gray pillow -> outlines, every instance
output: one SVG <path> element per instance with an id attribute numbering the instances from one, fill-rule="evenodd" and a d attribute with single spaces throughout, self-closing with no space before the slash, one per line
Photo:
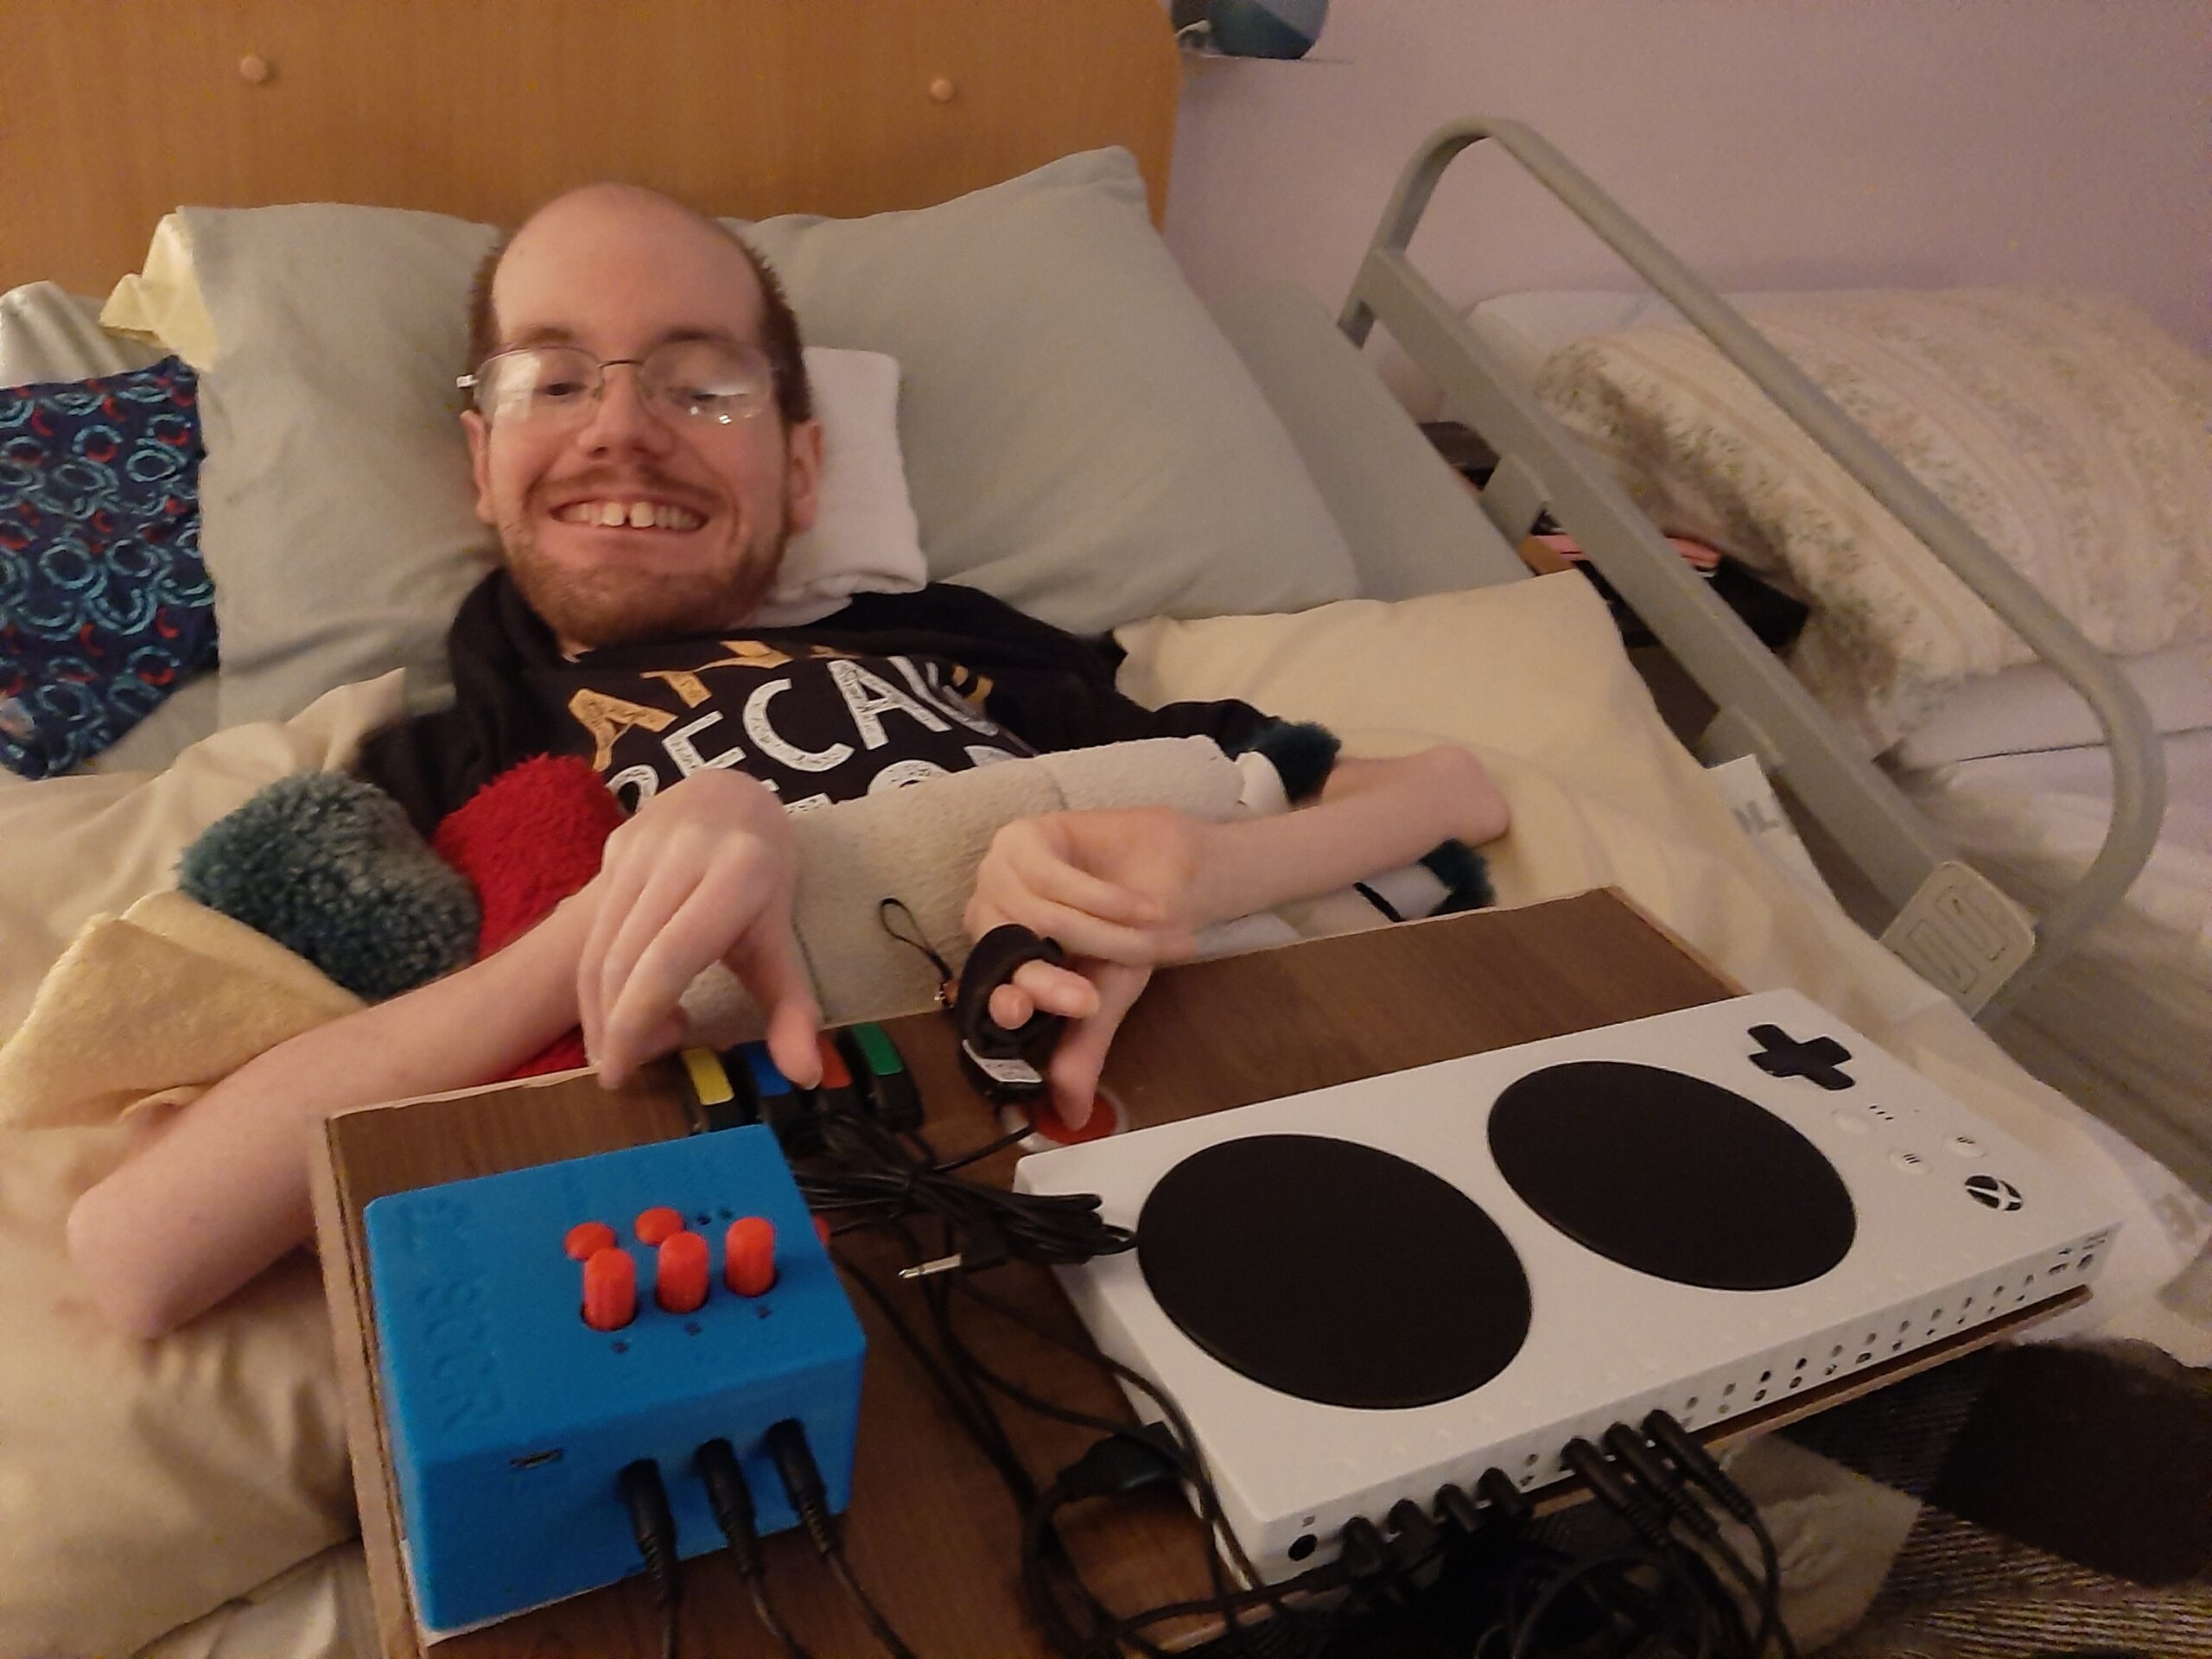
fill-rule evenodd
<path id="1" fill-rule="evenodd" d="M 254 209 L 183 209 L 179 216 L 218 346 L 200 379 L 202 550 L 214 585 L 222 653 L 219 724 L 289 718 L 330 688 L 405 666 L 410 708 L 429 708 L 448 696 L 442 637 L 463 595 L 491 564 L 493 543 L 473 513 L 474 486 L 452 387 L 467 352 L 466 297 L 473 268 L 493 239 L 491 229 L 441 215 L 312 204 Z"/>
<path id="2" fill-rule="evenodd" d="M 1144 617 L 1300 611 L 1356 593 L 1351 556 L 1283 428 L 1239 358 L 1190 289 L 1147 218 L 1144 185 L 1129 153 L 1118 148 L 1079 154 L 934 207 L 847 220 L 789 215 L 741 227 L 782 276 L 810 341 L 887 352 L 904 367 L 901 441 L 932 575 L 976 586 L 1061 627 L 1094 633 Z"/>
<path id="3" fill-rule="evenodd" d="M 1184 283 L 1145 214 L 1141 180 L 1124 150 L 1083 154 L 932 208 L 843 221 L 791 216 L 745 227 L 785 280 L 810 343 L 884 351 L 901 363 L 900 443 L 932 576 L 969 582 L 1059 626 L 1093 632 L 1161 612 L 1181 617 L 1300 609 L 1353 594 L 1356 576 L 1341 535 L 1252 378 Z M 385 209 L 304 204 L 262 209 L 185 209 L 180 217 L 218 347 L 202 370 L 204 537 L 224 644 L 221 723 L 288 717 L 329 687 L 404 664 L 415 708 L 446 696 L 442 639 L 454 609 L 492 554 L 479 524 L 450 385 L 464 355 L 467 283 L 493 233 L 460 219 Z"/>

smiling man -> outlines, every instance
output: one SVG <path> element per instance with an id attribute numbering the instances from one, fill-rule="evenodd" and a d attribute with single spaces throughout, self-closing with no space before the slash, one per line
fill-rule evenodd
<path id="1" fill-rule="evenodd" d="M 795 321 L 772 276 L 726 227 L 660 195 L 625 186 L 592 186 L 540 209 L 488 263 L 478 288 L 466 428 L 481 517 L 499 532 L 503 564 L 466 600 L 449 638 L 456 703 L 377 735 L 361 763 L 426 831 L 504 771 L 547 753 L 584 756 L 632 813 L 608 841 L 597 876 L 524 936 L 478 963 L 274 1047 L 154 1127 L 124 1164 L 81 1197 L 69 1217 L 69 1249 L 97 1303 L 122 1328 L 157 1335 L 226 1296 L 310 1234 L 306 1157 L 313 1127 L 338 1108 L 464 1087 L 503 1076 L 579 1025 L 602 1079 L 613 1084 L 685 1036 L 678 998 L 699 971 L 725 962 L 766 1013 L 769 1048 L 795 1081 L 818 1078 L 817 1011 L 791 929 L 797 857 L 789 813 L 1010 757 L 1155 735 L 1209 735 L 1232 750 L 1266 746 L 1277 724 L 1238 702 L 1143 709 L 1119 695 L 1102 653 L 971 588 L 935 583 L 915 594 L 856 595 L 807 627 L 763 627 L 755 615 L 791 536 L 813 522 L 823 461 Z M 1007 825 L 984 859 L 965 920 L 972 935 L 1012 920 L 1061 942 L 1071 966 L 1027 963 L 992 1006 L 1008 1027 L 1041 1006 L 1071 1019 L 1050 1070 L 1057 1104 L 1077 1122 L 1088 1114 L 1108 1043 L 1156 963 L 1187 955 L 1200 928 L 1406 865 L 1449 838 L 1483 842 L 1505 830 L 1505 805 L 1471 755 L 1442 749 L 1389 761 L 1315 763 L 1306 810 L 1209 825 L 1166 810 L 1058 814 Z"/>
<path id="2" fill-rule="evenodd" d="M 761 627 L 755 616 L 791 537 L 814 523 L 823 456 L 796 320 L 774 276 L 727 227 L 653 193 L 609 184 L 573 192 L 543 208 L 484 264 L 472 302 L 469 441 L 480 518 L 498 531 L 503 566 L 465 602 L 448 641 L 458 697 L 454 709 L 382 734 L 363 758 L 363 773 L 397 798 L 425 835 L 491 779 L 530 754 L 569 753 L 589 760 L 627 808 L 710 769 L 741 770 L 786 806 L 801 810 L 1004 759 L 1144 736 L 1201 734 L 1241 748 L 1272 722 L 1241 702 L 1143 709 L 1114 692 L 1109 667 L 1092 648 L 970 588 L 936 583 L 916 594 L 861 594 L 808 628 Z"/>
<path id="3" fill-rule="evenodd" d="M 556 199 L 486 260 L 471 301 L 472 409 L 465 414 L 481 518 L 498 531 L 506 569 L 532 610 L 572 647 L 603 647 L 676 637 L 748 620 L 772 578 L 788 536 L 813 522 L 823 454 L 795 320 L 779 289 L 737 237 L 652 193 L 603 185 Z"/>

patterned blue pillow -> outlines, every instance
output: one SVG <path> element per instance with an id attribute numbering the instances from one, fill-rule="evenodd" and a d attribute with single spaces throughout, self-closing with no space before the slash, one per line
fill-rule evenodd
<path id="1" fill-rule="evenodd" d="M 79 383 L 0 388 L 0 765 L 30 779 L 62 772 L 108 747 L 217 653 L 213 589 L 199 550 L 198 475 L 202 450 L 194 373 L 174 357 L 146 369 Z"/>

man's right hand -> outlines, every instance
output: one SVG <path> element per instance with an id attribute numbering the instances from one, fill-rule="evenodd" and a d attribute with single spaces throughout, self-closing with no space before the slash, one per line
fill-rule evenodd
<path id="1" fill-rule="evenodd" d="M 587 891 L 596 913 L 578 965 L 577 999 L 586 1048 L 606 1087 L 619 1087 L 640 1064 L 681 1045 L 687 1033 L 679 1000 L 695 976 L 718 960 L 728 964 L 767 1016 L 766 1041 L 778 1066 L 795 1083 L 810 1087 L 820 1080 L 819 1010 L 797 944 L 793 922 L 797 843 L 785 811 L 768 789 L 744 774 L 717 769 L 697 773 L 653 796 L 608 841 L 599 874 Z"/>

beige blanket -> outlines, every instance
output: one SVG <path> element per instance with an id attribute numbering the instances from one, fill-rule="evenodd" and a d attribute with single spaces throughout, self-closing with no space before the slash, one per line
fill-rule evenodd
<path id="1" fill-rule="evenodd" d="M 1283 715 L 1329 722 L 1357 753 L 1395 753 L 1441 740 L 1471 744 L 1492 763 L 1516 814 L 1515 830 L 1492 850 L 1492 875 L 1509 905 L 1613 884 L 1748 987 L 1796 984 L 2107 1196 L 2126 1226 L 2095 1305 L 2139 1332 L 2159 1318 L 2158 1296 L 2202 1225 L 2139 1166 L 2133 1179 L 2081 1112 L 2019 1071 L 1967 1020 L 1834 909 L 1793 890 L 1745 837 L 1689 756 L 1667 734 L 1587 584 L 1574 574 L 1390 606 L 1356 601 L 1297 616 L 1151 624 L 1125 632 L 1124 689 L 1144 699 L 1241 696 Z M 19 1022 L 38 976 L 94 912 L 117 913 L 168 879 L 168 861 L 200 829 L 270 778 L 302 766 L 340 764 L 352 736 L 397 708 L 396 685 L 385 681 L 333 694 L 289 728 L 241 728 L 198 747 L 163 779 L 75 779 L 0 792 L 0 918 L 13 949 L 0 968 L 0 1033 Z M 0 1421 L 55 1424 L 54 1440 L 105 1445 L 118 1486 L 85 1515 L 14 1506 L 20 1441 L 0 1440 L 0 1533 L 74 1535 L 87 1545 L 18 1574 L 10 1552 L 0 1552 L 0 1609 L 112 1609 L 110 1586 L 130 1581 L 170 1625 L 215 1605 L 205 1566 L 188 1570 L 162 1548 L 183 1526 L 173 1510 L 139 1501 L 144 1458 L 175 1425 L 176 1390 L 105 1351 L 91 1359 L 69 1349 L 76 1328 L 19 1319 L 4 1309 L 16 1357 L 0 1362 Z M 243 1421 L 325 1412 L 326 1436 L 296 1435 L 279 1451 L 245 1435 L 194 1437 L 202 1453 L 191 1482 L 170 1469 L 156 1482 L 201 1516 L 270 1513 L 243 1495 L 249 1478 L 281 1478 L 293 1492 L 344 1477 L 324 1359 L 250 1363 L 246 1321 L 232 1334 L 229 1410 Z M 59 1193 L 84 1177 L 81 1166 L 59 1160 L 35 1165 L 44 1234 L 0 1234 L 0 1293 L 25 1281 L 14 1250 L 47 1250 L 28 1269 L 47 1286 L 66 1286 L 67 1268 L 51 1251 Z M 321 1523 L 295 1520 L 281 1549 L 224 1532 L 223 1564 L 233 1594 L 323 1547 Z M 80 1395 L 99 1389 L 126 1393 L 118 1422 L 82 1425 Z M 10 1138 L 34 1147 L 117 1131 L 56 1130 Z"/>

